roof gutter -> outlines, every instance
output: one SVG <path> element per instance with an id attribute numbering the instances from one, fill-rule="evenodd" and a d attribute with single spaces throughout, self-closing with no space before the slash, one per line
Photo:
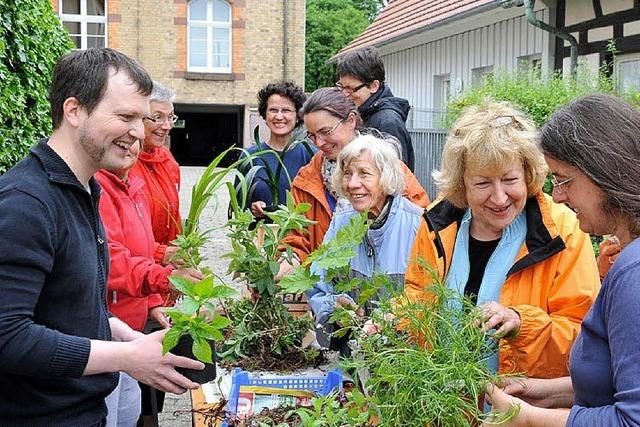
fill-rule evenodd
<path id="1" fill-rule="evenodd" d="M 527 19 L 529 23 L 560 38 L 569 42 L 571 46 L 570 51 L 570 70 L 571 76 L 575 78 L 577 76 L 578 56 L 578 42 L 572 35 L 563 30 L 551 26 L 536 18 L 533 10 L 535 4 L 535 0 L 524 0 Z"/>
<path id="2" fill-rule="evenodd" d="M 577 74 L 578 58 L 578 42 L 572 35 L 565 31 L 551 26 L 544 22 L 537 19 L 534 12 L 535 0 L 519 0 L 524 2 L 526 12 L 526 16 L 529 23 L 560 38 L 569 42 L 571 46 L 570 51 L 570 75 L 575 78 Z M 522 5 L 518 0 L 497 0 L 503 8 Z"/>

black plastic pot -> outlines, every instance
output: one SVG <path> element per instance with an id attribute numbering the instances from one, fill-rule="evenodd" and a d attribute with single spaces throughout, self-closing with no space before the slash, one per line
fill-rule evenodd
<path id="1" fill-rule="evenodd" d="M 216 378 L 216 366 L 214 362 L 213 364 L 205 363 L 205 367 L 204 370 L 195 370 L 177 367 L 176 370 L 189 379 L 200 384 L 203 384 L 212 381 Z M 196 359 L 192 351 L 193 341 L 192 337 L 189 335 L 182 335 L 179 340 L 177 345 L 170 351 L 175 355 L 187 357 L 192 359 Z M 212 351 L 213 359 L 215 363 L 215 347 L 214 341 L 209 341 Z"/>

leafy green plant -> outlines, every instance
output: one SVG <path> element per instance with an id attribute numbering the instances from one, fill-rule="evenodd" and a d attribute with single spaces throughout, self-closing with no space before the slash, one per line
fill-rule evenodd
<path id="1" fill-rule="evenodd" d="M 215 301 L 221 299 L 228 298 L 236 294 L 235 290 L 223 284 L 215 284 L 213 276 L 209 276 L 196 283 L 190 281 L 180 277 L 170 277 L 169 279 L 175 288 L 182 293 L 182 300 L 180 305 L 164 311 L 172 319 L 172 326 L 165 336 L 163 343 L 163 353 L 167 353 L 176 346 L 181 336 L 188 334 L 193 340 L 192 351 L 198 360 L 208 363 L 213 363 L 213 355 L 209 341 L 221 341 L 225 339 L 221 331 L 229 325 L 229 320 L 217 313 Z"/>
<path id="2" fill-rule="evenodd" d="M 240 174 L 235 168 L 241 161 L 237 161 L 222 169 L 219 165 L 233 148 L 229 148 L 218 155 L 207 167 L 197 182 L 192 188 L 190 208 L 187 216 L 184 221 L 182 233 L 171 243 L 178 247 L 177 253 L 171 258 L 181 260 L 183 268 L 199 268 L 202 261 L 200 250 L 206 242 L 210 230 L 201 231 L 199 226 L 200 216 L 212 197 L 215 199 L 217 191 L 224 185 L 228 185 L 229 179 Z"/>
<path id="3" fill-rule="evenodd" d="M 0 1 L 0 174 L 4 173 L 28 152 L 29 147 L 51 132 L 51 121 L 48 93 L 52 71 L 58 59 L 73 48 L 71 40 L 55 15 L 49 0 Z"/>
<path id="4" fill-rule="evenodd" d="M 320 276 L 311 270 L 312 263 L 319 269 L 324 269 L 326 273 L 325 281 L 331 281 L 342 276 L 344 280 L 348 274 L 349 261 L 356 255 L 356 248 L 361 243 L 368 228 L 366 213 L 353 216 L 348 224 L 337 232 L 335 238 L 321 244 L 316 250 L 312 252 L 302 264 L 296 267 L 292 273 L 284 277 L 279 284 L 284 292 L 302 293 L 313 288 L 316 283 L 320 280 Z M 335 290 L 353 289 L 356 285 L 347 280 Z"/>
<path id="5" fill-rule="evenodd" d="M 202 232 L 199 228 L 199 220 L 204 209 L 217 190 L 228 182 L 228 175 L 237 173 L 234 168 L 237 162 L 225 168 L 220 168 L 219 164 L 232 149 L 228 149 L 216 157 L 205 170 L 193 188 L 190 209 L 181 234 L 172 242 L 178 249 L 172 259 L 182 260 L 181 268 L 192 268 L 199 269 L 205 274 L 205 278 L 196 283 L 180 277 L 169 276 L 169 280 L 177 292 L 181 293 L 181 300 L 175 307 L 165 310 L 172 320 L 172 327 L 163 339 L 163 352 L 168 352 L 176 346 L 181 336 L 189 334 L 193 340 L 193 355 L 203 362 L 212 363 L 212 351 L 209 341 L 221 341 L 225 338 L 220 331 L 229 325 L 228 319 L 217 314 L 214 304 L 216 300 L 225 299 L 238 293 L 223 283 L 216 284 L 212 273 L 207 267 L 201 267 L 202 257 L 199 251 L 206 242 L 209 231 Z"/>
<path id="6" fill-rule="evenodd" d="M 364 226 L 361 218 L 354 217 L 343 234 L 338 233 L 334 244 L 326 243 L 308 257 L 312 260 L 282 281 L 283 288 L 300 292 L 310 288 L 319 278 L 311 272 L 309 263 L 314 262 L 326 269 L 328 278 L 333 278 L 335 293 L 349 292 L 357 295 L 356 303 L 361 307 L 375 295 L 376 302 L 364 316 L 353 307 L 336 308 L 329 320 L 342 326 L 333 335 L 351 334 L 352 358 L 342 360 L 341 365 L 344 370 L 352 373 L 364 392 L 350 394 L 345 405 L 316 401 L 313 409 L 301 411 L 301 417 L 308 426 L 353 425 L 370 425 L 391 426 L 406 425 L 465 426 L 481 422 L 501 422 L 516 415 L 519 408 L 514 407 L 505 413 L 491 414 L 488 419 L 479 405 L 487 384 L 498 381 L 498 376 L 491 373 L 485 361 L 497 350 L 496 340 L 480 328 L 482 317 L 480 312 L 470 300 L 448 289 L 439 277 L 434 277 L 428 298 L 423 301 L 407 301 L 402 292 L 396 292 L 385 274 L 376 274 L 370 279 L 344 277 L 349 260 L 356 252 L 348 250 L 361 242 Z M 367 323 L 375 325 L 378 333 L 368 335 L 362 331 Z M 331 258 L 336 250 L 345 256 Z M 334 419 L 344 424 L 334 424 Z"/>
<path id="7" fill-rule="evenodd" d="M 450 102 L 447 106 L 447 114 L 444 125 L 447 129 L 459 116 L 466 106 L 480 104 L 486 99 L 512 102 L 530 116 L 541 127 L 552 113 L 572 100 L 576 98 L 597 92 L 610 94 L 623 98 L 634 105 L 640 106 L 640 98 L 637 92 L 620 93 L 617 78 L 614 72 L 617 50 L 614 42 L 610 41 L 607 49 L 612 57 L 612 61 L 608 63 L 603 63 L 598 71 L 593 72 L 584 64 L 580 64 L 577 78 L 564 77 L 560 72 L 545 74 L 538 72 L 519 71 L 515 72 L 498 71 L 487 78 L 484 85 L 476 87 L 471 87 Z"/>
<path id="8" fill-rule="evenodd" d="M 249 211 L 240 209 L 233 186 L 229 185 L 233 215 L 227 224 L 232 250 L 226 255 L 230 260 L 228 273 L 233 273 L 251 289 L 256 300 L 244 300 L 228 302 L 228 314 L 232 323 L 221 357 L 249 368 L 260 367 L 266 369 L 290 369 L 306 365 L 318 356 L 318 352 L 303 349 L 302 340 L 312 326 L 312 319 L 306 315 L 295 319 L 283 304 L 275 278 L 279 270 L 279 260 L 284 259 L 292 262 L 293 252 L 281 242 L 291 230 L 301 230 L 313 223 L 303 215 L 309 208 L 308 204 L 295 205 L 289 193 L 286 205 L 281 205 L 278 210 L 267 214 L 276 227 L 262 227 L 262 220 L 254 230 L 250 226 L 254 219 Z M 264 232 L 263 242 L 258 242 L 258 232 Z"/>

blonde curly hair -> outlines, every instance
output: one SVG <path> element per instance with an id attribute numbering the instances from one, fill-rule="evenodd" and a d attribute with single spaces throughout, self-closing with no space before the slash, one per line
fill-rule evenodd
<path id="1" fill-rule="evenodd" d="M 483 104 L 466 108 L 453 126 L 447 137 L 443 150 L 440 170 L 432 172 L 441 198 L 446 199 L 458 207 L 463 208 L 468 207 L 464 177 L 466 169 L 479 169 L 502 172 L 516 161 L 521 161 L 525 172 L 525 180 L 529 197 L 540 191 L 544 184 L 548 169 L 541 151 L 538 146 L 539 132 L 533 121 L 510 103 L 486 100 Z"/>

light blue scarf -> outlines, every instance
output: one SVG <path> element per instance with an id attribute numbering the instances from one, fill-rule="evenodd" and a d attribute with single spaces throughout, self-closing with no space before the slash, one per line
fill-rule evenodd
<path id="1" fill-rule="evenodd" d="M 506 280 L 508 271 L 514 263 L 516 257 L 526 238 L 527 227 L 525 214 L 523 210 L 516 218 L 503 232 L 502 236 L 496 248 L 487 263 L 480 287 L 477 302 L 478 306 L 490 301 L 499 302 L 500 292 Z M 447 276 L 446 283 L 449 288 L 463 294 L 470 273 L 469 246 L 470 225 L 472 217 L 471 210 L 467 209 L 463 217 L 457 235 L 450 270 Z M 497 350 L 487 361 L 488 368 L 494 373 L 498 371 L 498 356 Z"/>

